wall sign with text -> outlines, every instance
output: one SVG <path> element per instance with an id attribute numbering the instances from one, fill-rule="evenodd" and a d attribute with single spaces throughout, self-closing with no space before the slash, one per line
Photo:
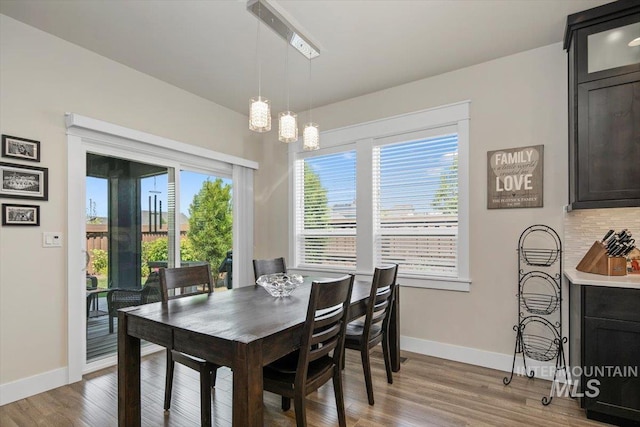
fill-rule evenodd
<path id="1" fill-rule="evenodd" d="M 493 151 L 487 153 L 488 166 L 487 171 L 487 184 L 488 188 L 487 201 L 487 209 L 543 207 L 543 144 L 534 146 L 523 147 Z"/>

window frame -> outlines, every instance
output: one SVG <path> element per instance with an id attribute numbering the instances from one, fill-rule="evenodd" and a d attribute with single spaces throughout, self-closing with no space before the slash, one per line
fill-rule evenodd
<path id="1" fill-rule="evenodd" d="M 450 133 L 453 128 L 458 136 L 458 210 L 457 277 L 450 277 L 407 274 L 399 270 L 397 283 L 402 286 L 460 291 L 469 291 L 471 282 L 469 268 L 469 145 L 470 100 L 330 130 L 321 133 L 321 149 L 310 152 L 303 152 L 300 144 L 291 144 L 289 148 L 289 170 L 294 172 L 296 160 L 356 149 L 356 256 L 357 264 L 355 273 L 358 279 L 370 279 L 375 265 L 375 230 L 373 206 L 373 147 L 393 141 L 400 142 L 404 138 L 411 139 L 413 134 L 436 135 L 441 131 Z M 289 173 L 289 257 L 291 264 L 290 270 L 306 274 L 328 274 L 338 275 L 354 271 L 319 267 L 310 268 L 300 265 L 297 257 L 296 208 L 299 203 L 296 196 L 297 192 L 294 174 Z"/>
<path id="2" fill-rule="evenodd" d="M 299 224 L 297 215 L 303 207 L 301 200 L 294 198 L 290 198 L 293 202 L 290 225 L 290 236 L 295 239 L 295 243 L 290 244 L 290 253 L 289 255 L 290 265 L 301 271 L 308 272 L 320 272 L 324 273 L 337 271 L 346 273 L 353 270 L 348 268 L 341 269 L 334 266 L 323 267 L 318 265 L 301 263 L 300 256 L 301 252 L 296 245 L 299 240 L 298 228 Z M 303 151 L 299 153 L 291 164 L 290 172 L 293 176 L 290 188 L 296 187 L 293 191 L 297 192 L 296 181 L 297 166 L 296 161 L 315 157 L 342 153 L 356 150 L 356 198 L 357 196 L 358 177 L 357 174 L 358 169 L 357 162 L 357 152 L 355 144 L 346 144 L 340 146 L 324 148 L 314 151 Z M 355 235 L 356 239 L 356 260 L 358 255 L 357 247 L 358 243 L 357 239 L 358 235 L 357 230 L 357 213 L 356 215 L 356 230 L 353 232 L 337 231 L 325 233 L 326 235 L 343 236 Z M 322 233 L 311 232 L 301 234 L 314 235 L 325 235 Z"/>

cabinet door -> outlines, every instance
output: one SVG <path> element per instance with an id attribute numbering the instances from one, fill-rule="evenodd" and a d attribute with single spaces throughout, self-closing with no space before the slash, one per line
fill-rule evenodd
<path id="1" fill-rule="evenodd" d="M 590 379 L 597 379 L 600 383 L 597 396 L 585 396 L 585 409 L 633 420 L 640 421 L 640 346 L 640 323 L 588 317 L 584 318 L 584 374 L 593 374 L 589 377 L 583 376 L 582 381 L 586 392 L 591 392 L 586 382 Z"/>
<path id="2" fill-rule="evenodd" d="M 608 201 L 610 207 L 640 206 L 640 72 L 581 84 L 578 87 L 578 162 L 577 166 L 578 192 L 577 202 Z M 600 207 L 595 205 L 583 207 Z"/>
<path id="3" fill-rule="evenodd" d="M 628 44 L 640 34 L 640 14 L 636 5 L 635 14 L 628 10 L 629 15 L 620 18 L 608 20 L 599 24 L 591 25 L 577 31 L 576 36 L 577 62 L 577 79 L 579 83 L 607 78 L 633 72 L 640 71 L 640 49 Z"/>

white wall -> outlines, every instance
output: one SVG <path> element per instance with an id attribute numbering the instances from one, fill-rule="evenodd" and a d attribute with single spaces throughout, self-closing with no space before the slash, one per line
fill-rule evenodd
<path id="1" fill-rule="evenodd" d="M 417 350 L 421 345 L 425 350 L 434 342 L 444 344 L 455 353 L 458 346 L 480 351 L 466 354 L 498 354 L 498 359 L 508 370 L 515 339 L 512 327 L 516 321 L 517 265 L 516 249 L 519 235 L 527 226 L 537 223 L 549 225 L 562 235 L 562 207 L 567 201 L 568 152 L 567 141 L 567 58 L 559 43 L 430 78 L 316 109 L 313 113 L 314 121 L 326 130 L 465 100 L 471 100 L 470 151 L 470 262 L 472 285 L 469 293 L 401 287 L 401 333 Z M 492 210 L 486 210 L 487 150 L 544 144 L 544 208 Z M 286 148 L 271 136 L 260 162 L 270 167 L 260 168 L 256 185 L 256 256 L 267 257 L 288 254 L 287 221 L 288 193 Z"/>
<path id="2" fill-rule="evenodd" d="M 23 202 L 41 205 L 41 227 L 0 227 L 0 385 L 66 367 L 67 361 L 67 319 L 66 248 L 43 249 L 41 233 L 45 231 L 62 231 L 66 237 L 67 197 L 77 196 L 66 192 L 66 179 L 67 157 L 64 112 L 72 112 L 236 156 L 257 160 L 255 149 L 260 139 L 248 130 L 246 117 L 105 58 L 0 14 L 0 133 L 41 141 L 42 160 L 37 166 L 49 168 L 49 202 Z M 2 199 L 3 203 L 20 201 L 16 199 Z"/>

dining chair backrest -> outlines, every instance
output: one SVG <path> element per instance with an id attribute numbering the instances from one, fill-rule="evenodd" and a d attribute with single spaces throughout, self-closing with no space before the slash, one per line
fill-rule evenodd
<path id="1" fill-rule="evenodd" d="M 354 275 L 348 275 L 338 279 L 323 281 L 314 281 L 312 284 L 310 297 L 302 339 L 296 374 L 296 386 L 304 390 L 306 381 L 308 367 L 311 362 L 329 354 L 333 350 L 332 357 L 335 365 L 339 368 L 344 350 L 345 329 L 348 322 L 348 310 L 350 303 L 354 279 Z"/>
<path id="2" fill-rule="evenodd" d="M 160 281 L 162 297 L 162 301 L 166 302 L 170 299 L 182 297 L 202 293 L 210 294 L 213 290 L 212 277 L 209 263 L 201 265 L 188 267 L 170 268 L 166 268 L 160 269 Z M 203 291 L 185 291 L 185 288 L 197 286 L 204 286 Z M 172 289 L 181 289 L 180 295 L 174 295 L 170 296 L 168 291 Z"/>
<path id="3" fill-rule="evenodd" d="M 287 271 L 284 257 L 269 259 L 254 259 L 253 264 L 255 279 L 256 281 L 261 275 L 280 273 L 286 273 Z"/>
<path id="4" fill-rule="evenodd" d="M 201 426 L 211 427 L 211 388 L 215 386 L 217 366 L 205 360 L 167 348 L 164 408 L 166 412 L 170 409 L 172 390 L 173 386 L 174 366 L 176 362 L 199 372 L 200 380 Z M 170 268 L 159 269 L 160 277 L 160 285 L 163 303 L 167 303 L 169 299 L 173 299 L 198 294 L 211 294 L 213 286 L 210 264 L 206 264 L 188 267 Z M 169 296 L 169 289 L 180 289 L 180 294 Z M 185 289 L 203 286 L 202 290 Z"/>
<path id="5" fill-rule="evenodd" d="M 376 329 L 380 334 L 387 330 L 395 292 L 398 264 L 393 265 L 375 268 L 370 295 L 367 307 L 363 334 L 366 340 L 373 338 L 370 334 L 373 326 L 378 325 L 382 326 Z"/>

